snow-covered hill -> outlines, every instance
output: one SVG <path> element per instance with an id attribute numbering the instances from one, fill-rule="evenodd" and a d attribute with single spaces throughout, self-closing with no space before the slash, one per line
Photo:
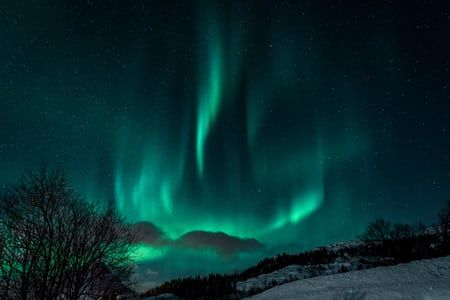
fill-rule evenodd
<path id="1" fill-rule="evenodd" d="M 358 264 L 357 258 L 351 261 L 339 262 L 311 266 L 307 265 L 304 266 L 300 265 L 291 265 L 268 274 L 262 274 L 256 277 L 237 283 L 237 290 L 242 294 L 253 294 L 258 291 L 263 291 L 276 285 L 280 285 L 289 282 L 295 281 L 301 279 L 333 274 L 340 273 L 341 270 L 350 271 L 357 270 Z"/>
<path id="2" fill-rule="evenodd" d="M 350 250 L 362 245 L 362 242 L 350 241 L 351 242 L 346 242 L 334 244 L 324 247 L 317 248 L 316 250 L 325 250 L 329 253 L 341 253 L 332 263 L 308 265 L 308 264 L 301 265 L 293 264 L 269 273 L 264 273 L 259 275 L 237 283 L 237 290 L 242 295 L 252 295 L 282 284 L 296 280 L 309 278 L 318 276 L 329 275 L 343 272 L 359 270 L 366 268 L 371 268 L 370 259 L 377 261 L 379 263 L 382 261 L 386 261 L 386 258 L 376 257 L 368 257 L 350 256 L 347 252 Z"/>
<path id="3" fill-rule="evenodd" d="M 272 299 L 382 299 L 450 299 L 450 256 L 440 258 L 416 261 L 410 263 L 387 267 L 381 267 L 370 269 L 317 277 L 295 281 L 278 286 L 250 298 L 255 300 Z"/>

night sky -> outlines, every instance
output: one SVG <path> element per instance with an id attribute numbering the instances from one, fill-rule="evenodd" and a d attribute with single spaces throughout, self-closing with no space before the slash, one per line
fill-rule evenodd
<path id="1" fill-rule="evenodd" d="M 369 221 L 381 217 L 397 222 L 433 224 L 440 208 L 450 197 L 450 5 L 443 1 L 143 1 L 96 0 L 18 1 L 0 2 L 0 187 L 4 188 L 16 181 L 26 168 L 37 168 L 42 163 L 63 164 L 75 187 L 89 199 L 112 202 L 142 232 L 143 242 L 136 246 L 141 279 L 149 285 L 178 276 L 243 269 L 267 255 L 302 250 L 339 241 L 354 239 Z"/>

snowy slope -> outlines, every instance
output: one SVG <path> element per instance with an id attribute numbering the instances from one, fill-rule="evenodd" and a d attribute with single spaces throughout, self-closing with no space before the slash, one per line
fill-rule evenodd
<path id="1" fill-rule="evenodd" d="M 250 298 L 251 299 L 352 299 L 450 299 L 450 256 L 441 258 L 417 261 L 406 264 L 402 264 L 394 266 L 377 268 L 305 279 L 292 282 L 279 286 L 273 288 Z"/>
<path id="2" fill-rule="evenodd" d="M 251 293 L 251 291 L 261 291 L 273 287 L 274 284 L 279 285 L 301 279 L 333 274 L 340 273 L 339 271 L 343 268 L 347 270 L 357 270 L 358 265 L 358 261 L 356 258 L 351 261 L 343 262 L 336 262 L 328 264 L 322 264 L 310 266 L 311 265 L 291 265 L 273 272 L 272 273 L 262 274 L 256 277 L 237 283 L 237 289 L 241 294 Z"/>
<path id="3" fill-rule="evenodd" d="M 264 273 L 237 283 L 237 289 L 241 295 L 250 295 L 258 293 L 271 288 L 275 285 L 279 285 L 296 280 L 320 276 L 335 274 L 350 271 L 372 268 L 376 261 L 377 265 L 382 262 L 388 264 L 392 262 L 392 258 L 384 258 L 368 256 L 352 256 L 347 253 L 362 245 L 362 242 L 350 241 L 330 245 L 325 247 L 320 247 L 314 250 L 326 250 L 329 254 L 339 254 L 334 262 L 325 264 L 301 265 L 290 265 L 270 273 Z"/>

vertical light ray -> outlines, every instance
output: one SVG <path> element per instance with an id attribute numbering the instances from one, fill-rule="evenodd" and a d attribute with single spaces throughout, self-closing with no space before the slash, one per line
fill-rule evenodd
<path id="1" fill-rule="evenodd" d="M 197 131 L 196 136 L 196 154 L 197 166 L 199 174 L 202 175 L 204 167 L 204 150 L 206 141 L 209 133 L 217 117 L 221 104 L 222 83 L 223 61 L 222 55 L 220 47 L 220 43 L 217 40 L 215 44 L 209 46 L 209 68 L 206 72 L 201 81 L 198 103 Z"/>
<path id="2" fill-rule="evenodd" d="M 223 21 L 221 15 L 221 5 L 208 1 L 201 1 L 198 17 L 198 40 L 199 46 L 198 69 L 197 115 L 195 149 L 197 170 L 199 176 L 203 176 L 205 161 L 205 149 L 208 137 L 220 111 L 223 99 L 224 79 L 224 35 L 222 31 Z"/>

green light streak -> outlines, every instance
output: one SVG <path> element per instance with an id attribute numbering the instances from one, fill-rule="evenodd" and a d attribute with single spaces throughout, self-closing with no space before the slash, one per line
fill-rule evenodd
<path id="1" fill-rule="evenodd" d="M 290 212 L 289 219 L 291 223 L 295 224 L 302 220 L 311 214 L 319 208 L 323 200 L 323 195 L 313 192 L 299 197 L 294 198 Z"/>
<path id="2" fill-rule="evenodd" d="M 164 181 L 161 187 L 160 194 L 160 198 L 162 201 L 163 207 L 165 212 L 169 214 L 172 214 L 173 210 L 173 202 L 171 194 L 172 191 L 171 190 L 170 182 L 168 181 Z"/>
<path id="3" fill-rule="evenodd" d="M 217 40 L 214 46 L 210 47 L 210 58 L 209 69 L 205 78 L 203 78 L 200 90 L 198 105 L 197 134 L 196 132 L 196 152 L 197 166 L 199 174 L 202 175 L 204 167 L 204 151 L 206 140 L 213 124 L 214 124 L 220 108 L 222 87 L 222 71 L 223 73 L 221 49 Z"/>
<path id="4" fill-rule="evenodd" d="M 148 245 L 142 244 L 137 244 L 130 249 L 130 255 L 133 260 L 138 263 L 141 262 L 145 262 L 152 261 L 158 259 L 162 257 L 166 254 L 167 250 L 167 248 L 156 248 Z"/>
<path id="5" fill-rule="evenodd" d="M 155 137 L 148 139 L 149 141 L 138 149 L 128 146 L 141 143 L 142 139 L 140 135 L 136 135 L 134 130 L 128 129 L 123 133 L 118 142 L 120 146 L 117 156 L 116 168 L 114 180 L 114 190 L 117 207 L 122 214 L 126 217 L 129 222 L 150 221 L 156 224 L 166 224 L 173 218 L 174 210 L 174 201 L 180 188 L 184 167 L 185 158 L 183 154 L 185 146 L 183 141 L 176 147 L 155 142 L 160 139 L 159 137 L 160 133 L 156 132 L 152 133 Z M 177 153 L 176 159 L 173 158 L 173 153 Z"/>
<path id="6" fill-rule="evenodd" d="M 275 221 L 269 226 L 269 230 L 275 230 L 280 229 L 289 224 L 296 224 L 298 223 L 316 211 L 321 205 L 323 201 L 323 192 L 319 190 L 316 190 L 297 196 L 293 198 L 290 209 L 279 214 Z"/>

